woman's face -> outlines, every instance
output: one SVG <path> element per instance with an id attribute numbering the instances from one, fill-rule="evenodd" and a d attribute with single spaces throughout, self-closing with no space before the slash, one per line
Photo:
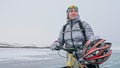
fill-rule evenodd
<path id="1" fill-rule="evenodd" d="M 78 15 L 78 13 L 75 9 L 71 9 L 69 13 L 68 12 L 69 18 L 70 19 L 75 19 Z"/>

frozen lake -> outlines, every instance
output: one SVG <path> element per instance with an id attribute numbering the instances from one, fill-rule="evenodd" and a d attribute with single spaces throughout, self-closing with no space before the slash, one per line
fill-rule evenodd
<path id="1" fill-rule="evenodd" d="M 33 49 L 27 48 L 29 49 L 25 48 L 0 48 L 0 68 L 49 68 L 47 67 L 52 68 L 57 68 L 57 67 L 59 68 L 63 65 L 65 64 L 61 62 L 63 61 L 61 60 L 65 61 L 65 59 L 60 57 L 60 56 L 57 55 L 57 52 L 53 52 L 48 49 Z"/>
<path id="2" fill-rule="evenodd" d="M 65 64 L 66 58 L 61 57 L 59 56 L 57 51 L 52 52 L 51 50 L 47 49 L 40 49 L 24 48 L 0 48 L 0 68 L 61 68 L 59 67 L 65 66 Z M 119 50 L 115 50 L 114 52 L 113 50 L 113 53 L 111 57 L 108 61 L 101 65 L 101 68 L 107 67 L 110 68 L 119 68 L 120 64 L 120 60 L 119 55 L 120 57 L 120 52 Z M 64 56 L 66 56 L 65 53 L 67 53 L 63 51 L 59 52 Z"/>

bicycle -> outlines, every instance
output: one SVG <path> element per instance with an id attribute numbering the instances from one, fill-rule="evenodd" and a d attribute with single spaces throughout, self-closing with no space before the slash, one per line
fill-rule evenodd
<path id="1" fill-rule="evenodd" d="M 61 49 L 68 52 L 67 59 L 67 61 L 66 66 L 62 67 L 63 68 L 87 68 L 85 64 L 84 63 L 82 64 L 78 61 L 79 60 L 75 58 L 77 57 L 76 54 L 72 54 L 76 51 L 77 48 L 66 48 L 60 47 L 60 49 Z"/>

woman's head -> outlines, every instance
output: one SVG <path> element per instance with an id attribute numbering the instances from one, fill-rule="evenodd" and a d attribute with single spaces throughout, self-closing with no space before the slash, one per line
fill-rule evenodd
<path id="1" fill-rule="evenodd" d="M 73 5 L 71 6 L 67 9 L 67 19 L 76 19 L 74 18 L 78 17 L 78 7 Z"/>

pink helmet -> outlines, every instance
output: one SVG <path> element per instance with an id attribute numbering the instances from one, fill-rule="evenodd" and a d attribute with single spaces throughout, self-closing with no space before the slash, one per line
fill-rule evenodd
<path id="1" fill-rule="evenodd" d="M 101 64 L 107 60 L 110 56 L 112 54 L 112 50 L 110 50 L 111 46 L 111 43 L 105 42 L 107 40 L 102 39 L 98 39 L 92 42 L 89 40 L 87 41 L 84 49 L 83 50 L 83 54 L 84 56 L 83 57 L 88 63 L 93 64 Z"/>

